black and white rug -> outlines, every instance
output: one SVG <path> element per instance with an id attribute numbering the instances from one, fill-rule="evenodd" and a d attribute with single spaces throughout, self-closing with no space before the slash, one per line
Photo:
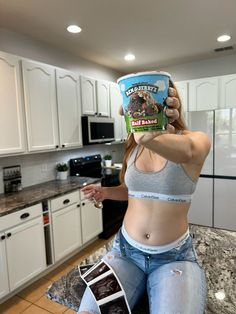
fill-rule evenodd
<path id="1" fill-rule="evenodd" d="M 219 229 L 209 228 L 200 226 L 190 225 L 190 231 L 194 238 L 195 247 L 199 257 L 200 262 L 206 273 L 208 289 L 208 296 L 205 314 L 236 314 L 236 308 L 236 232 L 232 232 Z M 79 305 L 85 288 L 85 284 L 80 277 L 79 268 L 75 268 L 55 282 L 46 290 L 46 296 L 50 299 L 78 312 Z M 80 265 L 94 264 L 102 258 L 111 247 L 112 241 L 99 249 L 82 262 Z M 149 314 L 147 298 L 145 294 L 132 312 L 134 314 Z M 220 291 L 220 297 L 225 293 L 225 298 L 220 300 L 217 297 Z"/>

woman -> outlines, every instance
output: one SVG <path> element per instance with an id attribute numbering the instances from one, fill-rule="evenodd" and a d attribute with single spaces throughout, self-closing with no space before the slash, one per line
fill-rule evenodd
<path id="1" fill-rule="evenodd" d="M 201 132 L 190 132 L 186 127 L 181 114 L 181 103 L 177 92 L 172 82 L 170 82 L 169 97 L 165 100 L 169 108 L 166 113 L 172 123 L 167 125 L 167 132 L 151 132 L 130 134 L 128 138 L 121 176 L 122 184 L 117 187 L 99 187 L 91 185 L 82 189 L 88 199 L 93 198 L 99 201 L 106 199 L 121 200 L 128 200 L 128 206 L 122 227 L 115 239 L 112 250 L 103 258 L 115 272 L 123 286 L 130 308 L 132 309 L 146 289 L 148 294 L 150 314 L 173 314 L 199 314 L 204 312 L 206 289 L 204 272 L 198 264 L 196 253 L 192 245 L 192 239 L 189 233 L 187 216 L 191 201 L 201 169 L 210 149 L 210 143 L 207 135 Z M 94 314 L 99 312 L 98 308 L 88 288 L 87 288 L 82 300 L 79 313 Z"/>

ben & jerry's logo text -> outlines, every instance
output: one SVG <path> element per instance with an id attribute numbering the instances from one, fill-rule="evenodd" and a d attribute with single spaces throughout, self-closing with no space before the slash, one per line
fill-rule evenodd
<path id="1" fill-rule="evenodd" d="M 125 93 L 127 97 L 131 95 L 135 92 L 142 91 L 148 91 L 152 93 L 157 93 L 159 88 L 158 86 L 147 84 L 145 84 L 140 85 L 136 85 L 132 87 L 131 87 L 125 91 Z"/>

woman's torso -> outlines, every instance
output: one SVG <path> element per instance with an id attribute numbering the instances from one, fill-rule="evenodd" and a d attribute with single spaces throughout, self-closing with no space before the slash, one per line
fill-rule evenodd
<path id="1" fill-rule="evenodd" d="M 124 221 L 125 228 L 128 233 L 134 240 L 147 245 L 161 245 L 169 243 L 177 239 L 186 232 L 188 225 L 187 216 L 190 205 L 191 196 L 195 189 L 201 168 L 200 166 L 185 164 L 178 164 L 168 161 L 157 154 L 153 153 L 146 149 L 139 155 L 140 147 L 137 146 L 131 154 L 128 161 L 125 177 L 125 182 L 129 191 L 128 207 Z"/>

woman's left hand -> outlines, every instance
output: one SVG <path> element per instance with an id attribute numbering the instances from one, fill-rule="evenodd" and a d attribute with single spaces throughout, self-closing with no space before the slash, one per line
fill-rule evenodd
<path id="1" fill-rule="evenodd" d="M 179 113 L 178 109 L 180 106 L 179 100 L 176 96 L 177 94 L 175 89 L 170 87 L 168 91 L 168 97 L 167 97 L 165 102 L 168 107 L 166 110 L 166 116 L 168 117 L 169 121 L 169 122 L 166 127 L 166 130 L 162 131 L 150 132 L 140 132 L 134 133 L 134 138 L 137 144 L 144 144 L 147 142 L 160 135 L 168 133 L 175 133 L 175 129 L 173 125 L 170 124 L 172 123 L 179 118 Z"/>

